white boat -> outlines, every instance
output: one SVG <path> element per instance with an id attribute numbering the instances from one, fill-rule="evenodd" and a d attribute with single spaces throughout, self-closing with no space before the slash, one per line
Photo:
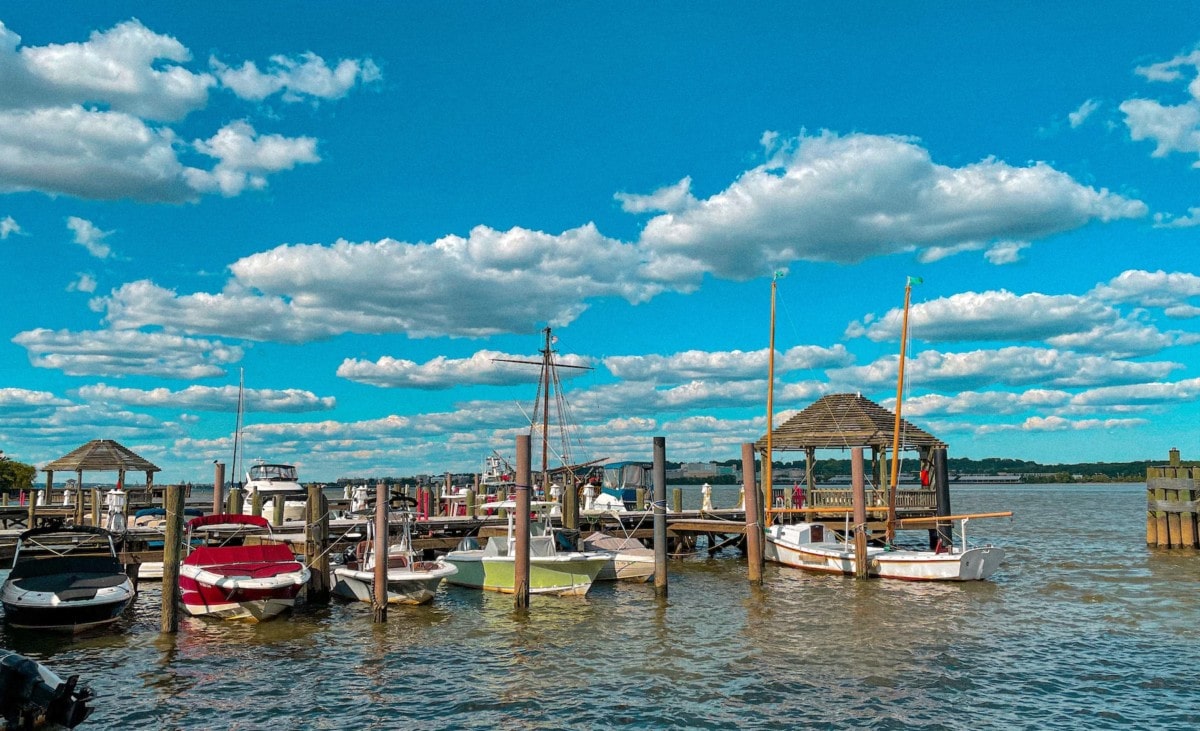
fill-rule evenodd
<path id="1" fill-rule="evenodd" d="M 550 501 L 531 501 L 530 508 L 538 518 L 530 521 L 529 552 L 529 592 L 536 594 L 583 596 L 611 557 L 602 552 L 559 551 L 549 520 L 549 510 L 558 504 Z M 484 509 L 503 509 L 508 511 L 507 535 L 489 538 L 485 547 L 481 549 L 471 543 L 472 539 L 465 541 L 463 547 L 447 554 L 444 560 L 458 569 L 457 573 L 446 578 L 448 583 L 471 588 L 508 593 L 515 593 L 515 500 L 485 504 Z"/>
<path id="2" fill-rule="evenodd" d="M 115 622 L 135 598 L 134 586 L 119 562 L 111 534 L 105 529 L 89 526 L 43 527 L 25 531 L 18 536 L 13 566 L 0 591 L 6 621 L 13 627 L 75 632 Z"/>
<path id="3" fill-rule="evenodd" d="M 638 539 L 630 537 L 620 537 L 600 532 L 594 532 L 583 539 L 582 544 L 584 550 L 608 553 L 609 559 L 596 577 L 596 581 L 618 581 L 645 582 L 654 574 L 655 568 L 654 551 L 643 544 Z"/>
<path id="4" fill-rule="evenodd" d="M 259 462 L 249 468 L 243 494 L 245 498 L 243 512 L 251 513 L 254 492 L 262 496 L 262 515 L 273 520 L 276 500 L 284 499 L 284 511 L 283 518 L 285 522 L 306 520 L 307 500 L 307 491 L 298 481 L 297 472 L 295 465 Z"/>
<path id="5" fill-rule="evenodd" d="M 403 528 L 400 541 L 389 546 L 387 552 L 387 603 L 392 604 L 424 604 L 432 600 L 444 579 L 457 573 L 457 568 L 441 560 L 431 561 L 419 560 L 415 551 L 411 547 L 411 514 L 406 511 L 401 517 Z M 358 542 L 346 556 L 344 565 L 333 568 L 333 593 L 344 598 L 373 603 L 374 593 L 376 558 L 374 547 L 373 524 L 369 522 L 366 540 Z"/>
<path id="6" fill-rule="evenodd" d="M 165 535 L 166 525 L 166 509 L 159 507 L 140 509 L 136 512 L 132 523 L 134 528 L 148 528 Z M 138 564 L 138 580 L 161 580 L 163 575 L 163 561 L 146 561 Z M 163 546 L 163 539 L 151 539 L 146 542 L 147 550 L 161 550 Z M 202 510 L 195 508 L 185 508 L 184 513 L 186 519 L 203 515 Z"/>
<path id="7" fill-rule="evenodd" d="M 921 581 L 957 581 L 986 580 L 997 570 L 1004 558 L 1004 549 L 994 546 L 969 547 L 963 537 L 962 545 L 949 547 L 940 551 L 885 548 L 881 546 L 867 546 L 867 574 L 872 577 Z M 764 556 L 766 560 L 792 567 L 812 571 L 848 575 L 856 575 L 857 559 L 853 543 L 839 540 L 827 540 L 823 524 L 803 523 L 770 526 L 765 533 Z"/>
<path id="8" fill-rule="evenodd" d="M 192 519 L 187 524 L 186 545 L 193 546 L 192 534 L 201 529 L 219 532 L 218 545 L 194 546 L 180 565 L 179 582 L 183 607 L 190 615 L 261 621 L 273 618 L 294 605 L 299 594 L 310 578 L 310 570 L 297 561 L 288 545 L 272 541 L 269 522 L 265 518 L 239 514 L 216 514 Z M 234 544 L 249 534 L 266 532 L 267 542 Z"/>

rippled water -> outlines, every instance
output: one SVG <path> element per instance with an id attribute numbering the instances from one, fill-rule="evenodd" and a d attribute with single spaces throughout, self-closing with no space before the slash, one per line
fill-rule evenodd
<path id="1" fill-rule="evenodd" d="M 534 597 L 528 615 L 514 613 L 512 597 L 445 587 L 431 606 L 390 608 L 387 625 L 374 625 L 365 603 L 302 608 L 291 616 L 257 626 L 186 618 L 176 636 L 159 635 L 159 589 L 148 583 L 120 631 L 74 639 L 33 637 L 5 628 L 4 646 L 46 662 L 61 675 L 77 673 L 99 694 L 88 727 L 177 729 L 333 728 L 508 729 L 607 728 L 1089 728 L 1195 728 L 1200 721 L 1200 554 L 1151 550 L 1145 546 L 1145 488 L 1141 485 L 955 488 L 954 512 L 1015 510 L 1015 518 L 972 522 L 971 536 L 1006 546 L 1009 559 L 992 581 L 963 584 L 920 584 L 820 576 L 769 566 L 762 588 L 749 585 L 744 564 L 733 550 L 672 562 L 668 600 L 656 601 L 653 585 L 596 585 L 585 599 Z"/>

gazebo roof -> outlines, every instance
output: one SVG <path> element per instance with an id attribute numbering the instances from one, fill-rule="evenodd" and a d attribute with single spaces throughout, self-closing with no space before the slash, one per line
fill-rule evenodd
<path id="1" fill-rule="evenodd" d="M 112 440 L 98 439 L 89 442 L 62 457 L 47 464 L 41 470 L 45 472 L 64 471 L 127 471 L 151 473 L 161 471 L 158 467 L 122 445 Z"/>
<path id="2" fill-rule="evenodd" d="M 891 450 L 894 439 L 896 414 L 857 394 L 832 394 L 823 397 L 772 430 L 772 450 L 800 450 L 810 448 L 833 448 L 872 447 L 883 450 Z M 900 424 L 900 450 L 934 447 L 946 447 L 945 443 L 902 418 Z M 754 445 L 761 452 L 767 447 L 765 434 Z"/>

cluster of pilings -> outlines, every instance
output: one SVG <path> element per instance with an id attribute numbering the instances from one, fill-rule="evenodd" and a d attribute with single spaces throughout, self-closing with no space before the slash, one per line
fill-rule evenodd
<path id="1" fill-rule="evenodd" d="M 1168 466 L 1147 467 L 1147 544 L 1161 548 L 1197 548 L 1200 535 L 1198 520 L 1200 513 L 1200 467 L 1181 465 L 1179 449 L 1171 449 Z"/>

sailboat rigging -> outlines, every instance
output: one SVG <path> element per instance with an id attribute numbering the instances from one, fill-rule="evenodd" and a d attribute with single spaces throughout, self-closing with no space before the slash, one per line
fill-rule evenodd
<path id="1" fill-rule="evenodd" d="M 896 502 L 898 486 L 901 419 L 907 338 L 912 285 L 922 283 L 922 278 L 909 276 L 906 281 L 899 354 L 897 388 L 895 404 L 895 419 L 893 433 L 892 455 L 888 496 L 888 506 L 885 534 L 885 540 L 889 545 L 894 541 L 896 524 Z"/>
<path id="2" fill-rule="evenodd" d="M 244 369 L 239 369 L 239 382 L 235 424 L 235 429 L 233 437 L 233 455 L 231 464 L 232 470 L 231 483 L 235 485 L 238 484 L 238 477 L 241 473 L 239 470 L 239 454 L 240 438 L 242 430 L 242 424 L 244 412 Z"/>
<path id="3" fill-rule="evenodd" d="M 552 346 L 558 339 L 547 326 L 543 331 L 545 344 L 541 352 L 541 361 L 501 358 L 492 359 L 497 362 L 519 363 L 540 366 L 541 370 L 534 410 L 535 417 L 541 417 L 541 439 L 542 453 L 541 470 L 543 491 L 548 494 L 550 483 L 549 455 L 551 450 L 549 434 L 551 403 L 553 397 L 556 417 L 561 430 L 561 448 L 555 451 L 567 469 L 571 468 L 570 439 L 566 426 L 570 422 L 568 405 L 564 396 L 559 373 L 560 368 L 592 370 L 590 366 L 577 365 L 558 362 L 554 356 L 556 352 Z M 536 420 L 530 419 L 531 432 L 536 428 Z"/>

